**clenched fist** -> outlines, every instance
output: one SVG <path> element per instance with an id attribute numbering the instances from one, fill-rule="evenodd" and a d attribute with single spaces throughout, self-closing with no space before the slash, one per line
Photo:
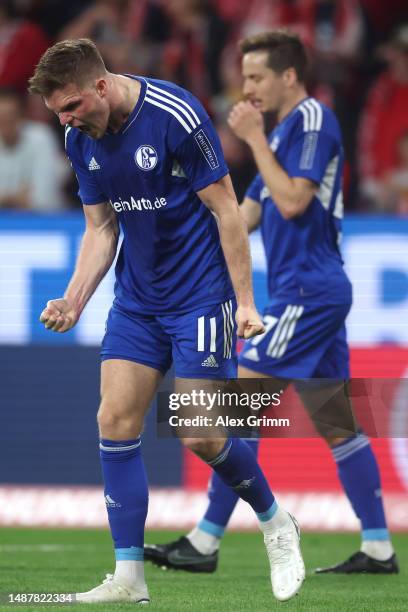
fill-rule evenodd
<path id="1" fill-rule="evenodd" d="M 264 124 L 261 112 L 254 107 L 250 102 L 246 101 L 247 102 L 240 102 L 233 107 L 228 119 L 228 124 L 236 136 L 249 144 L 252 138 L 264 133 Z"/>
<path id="2" fill-rule="evenodd" d="M 57 332 L 62 333 L 67 331 L 75 325 L 79 317 L 72 305 L 64 298 L 47 301 L 47 305 L 40 315 L 40 322 L 44 323 L 45 328 Z"/>
<path id="3" fill-rule="evenodd" d="M 238 337 L 242 337 L 248 339 L 257 335 L 264 333 L 265 329 L 262 320 L 255 307 L 248 307 L 238 306 L 236 313 L 237 333 Z"/>

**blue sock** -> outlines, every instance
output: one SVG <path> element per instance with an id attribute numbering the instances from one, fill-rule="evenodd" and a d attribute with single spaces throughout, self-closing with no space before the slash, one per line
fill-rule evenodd
<path id="1" fill-rule="evenodd" d="M 141 440 L 138 438 L 125 441 L 113 441 L 105 439 L 100 439 L 100 455 L 105 487 L 104 492 L 111 532 L 114 543 L 116 560 L 143 560 L 144 528 L 148 505 L 148 490 L 146 474 L 140 448 Z"/>
<path id="2" fill-rule="evenodd" d="M 384 511 L 381 490 L 379 468 L 369 440 L 364 434 L 361 433 L 332 448 L 332 452 L 337 465 L 339 478 L 355 512 L 362 524 L 362 540 L 388 540 L 389 536 Z"/>
<path id="3" fill-rule="evenodd" d="M 239 498 L 238 494 L 231 487 L 226 485 L 217 473 L 213 472 L 212 477 L 210 478 L 208 494 L 209 504 L 204 516 L 198 524 L 199 529 L 214 536 L 221 538 L 237 503 Z M 243 441 L 249 446 L 256 458 L 259 444 L 259 439 L 252 439 Z"/>
<path id="4" fill-rule="evenodd" d="M 226 442 L 221 452 L 213 459 L 208 462 L 225 484 L 233 488 L 237 495 L 249 503 L 257 514 L 259 520 L 263 522 L 267 521 L 272 518 L 277 509 L 277 504 L 261 469 L 254 454 L 247 444 L 242 440 L 238 438 L 230 438 Z"/>

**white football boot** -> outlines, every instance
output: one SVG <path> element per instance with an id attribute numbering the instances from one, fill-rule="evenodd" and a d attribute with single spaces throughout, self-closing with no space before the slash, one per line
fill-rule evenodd
<path id="1" fill-rule="evenodd" d="M 107 574 L 105 579 L 101 584 L 89 591 L 76 594 L 76 603 L 104 603 L 127 602 L 131 602 L 139 604 L 150 604 L 149 594 L 146 585 L 136 588 L 117 581 L 112 574 Z"/>
<path id="2" fill-rule="evenodd" d="M 280 601 L 284 601 L 288 600 L 298 593 L 305 578 L 305 568 L 300 549 L 300 534 L 298 525 L 296 520 L 288 513 L 288 520 L 286 525 L 275 529 L 269 533 L 264 533 L 264 540 L 271 569 L 271 576 L 272 590 L 275 597 Z"/>

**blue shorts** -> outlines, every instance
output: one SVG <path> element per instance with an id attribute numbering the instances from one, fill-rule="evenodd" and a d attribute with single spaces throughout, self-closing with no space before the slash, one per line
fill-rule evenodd
<path id="1" fill-rule="evenodd" d="M 188 313 L 160 315 L 148 315 L 129 313 L 113 304 L 109 313 L 106 325 L 106 332 L 102 342 L 101 359 L 124 359 L 147 365 L 165 374 L 174 361 L 175 376 L 183 378 L 220 379 L 236 378 L 237 372 L 236 339 L 235 320 L 236 304 L 235 300 L 227 300 L 221 304 L 206 306 Z"/>
<path id="2" fill-rule="evenodd" d="M 346 337 L 345 320 L 352 303 L 340 304 L 329 304 L 303 303 L 291 304 L 279 302 L 271 304 L 265 308 L 263 315 L 266 332 L 249 340 L 245 343 L 239 358 L 239 365 L 254 371 L 273 377 L 294 379 L 299 378 L 319 378 L 348 379 L 350 375 L 349 368 L 349 352 Z"/>

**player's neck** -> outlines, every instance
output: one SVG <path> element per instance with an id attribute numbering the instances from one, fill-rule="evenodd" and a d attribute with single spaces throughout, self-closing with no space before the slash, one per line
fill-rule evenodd
<path id="1" fill-rule="evenodd" d="M 280 108 L 277 115 L 278 122 L 281 122 L 301 101 L 305 99 L 308 95 L 304 87 L 300 87 L 295 90 L 292 95 L 288 96 Z"/>
<path id="2" fill-rule="evenodd" d="M 108 127 L 109 131 L 114 133 L 118 132 L 127 120 L 134 109 L 139 98 L 141 86 L 138 80 L 120 75 L 111 75 L 112 81 L 112 90 L 111 113 Z"/>

